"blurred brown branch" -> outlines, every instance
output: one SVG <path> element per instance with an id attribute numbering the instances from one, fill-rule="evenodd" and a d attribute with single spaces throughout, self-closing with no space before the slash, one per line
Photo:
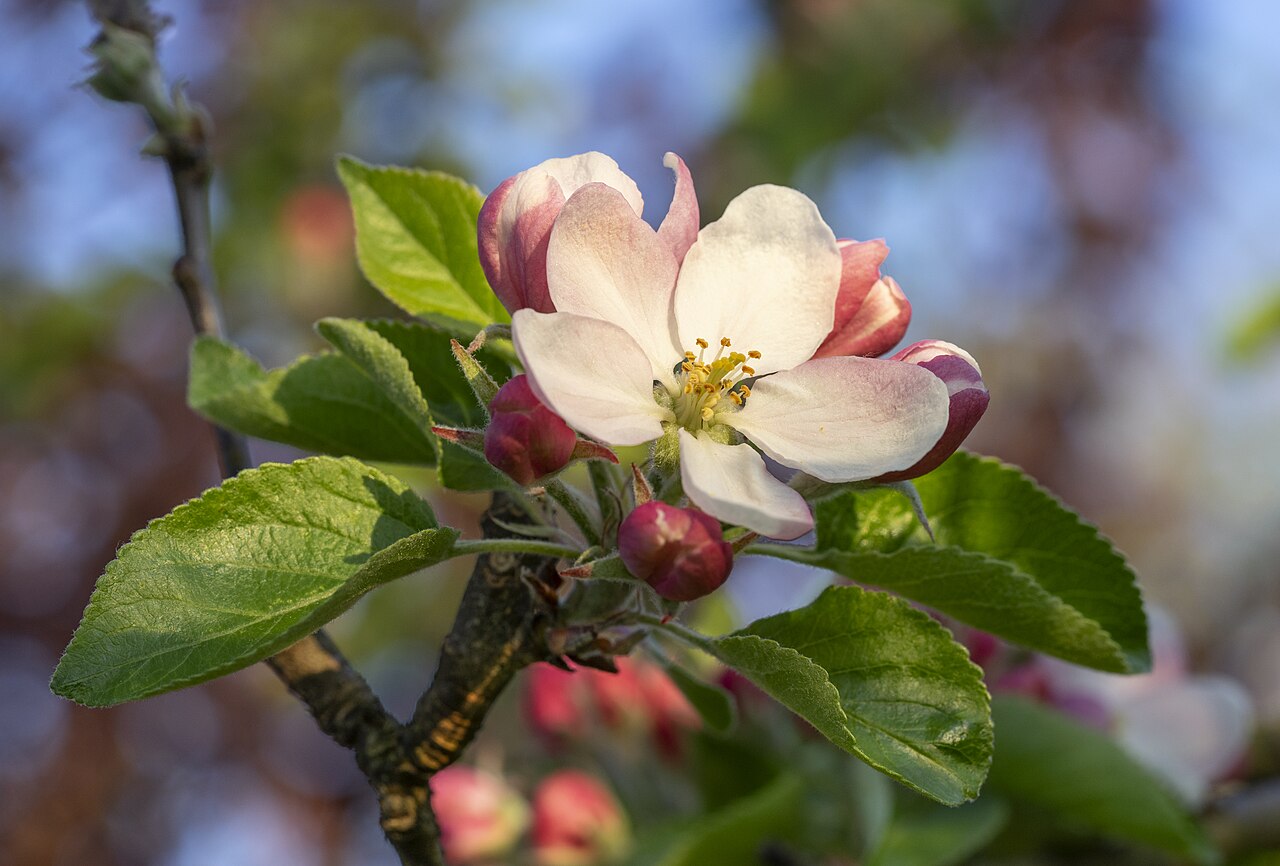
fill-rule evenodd
<path id="1" fill-rule="evenodd" d="M 90 10 L 103 28 L 89 49 L 99 61 L 88 84 L 108 99 L 142 105 L 156 132 L 144 151 L 164 159 L 171 175 L 184 248 L 173 269 L 174 280 L 183 297 L 196 335 L 225 336 L 212 264 L 209 195 L 212 167 L 208 145 L 209 122 L 199 107 L 188 102 L 179 89 L 167 90 L 155 56 L 156 39 L 167 21 L 151 12 L 145 0 L 89 0 Z M 396 768 L 404 765 L 400 726 L 324 632 L 319 630 L 266 662 L 287 687 L 305 703 L 324 733 L 356 752 L 358 762 L 378 794 L 388 835 L 405 864 L 442 864 L 436 825 L 430 810 L 425 778 L 400 779 Z M 245 437 L 214 425 L 223 476 L 232 476 L 251 466 Z M 406 832 L 392 831 L 409 811 L 413 814 Z"/>
<path id="2" fill-rule="evenodd" d="M 382 829 L 404 864 L 443 864 L 439 830 L 430 801 L 429 777 L 454 762 L 476 734 L 497 697 L 522 667 L 553 656 L 545 636 L 555 614 L 555 592 L 534 590 L 558 585 L 551 559 L 491 553 L 478 558 L 452 629 L 442 648 L 440 667 L 408 724 L 400 724 L 322 630 L 270 658 L 266 663 L 307 707 L 326 736 L 354 752 L 358 765 L 378 795 Z M 103 29 L 90 48 L 98 62 L 89 84 L 105 98 L 143 106 L 156 133 L 143 151 L 164 159 L 171 175 L 184 250 L 172 270 L 196 333 L 224 337 L 211 258 L 209 122 L 201 109 L 165 83 L 155 57 L 156 38 L 167 22 L 152 13 L 144 0 L 90 0 L 90 7 Z M 509 499 L 497 495 L 482 524 L 486 537 L 510 536 L 509 526 L 529 521 L 529 514 Z M 215 427 L 223 474 L 228 477 L 250 466 L 245 439 L 234 432 Z M 584 647 L 594 642 L 594 635 L 586 634 Z"/>

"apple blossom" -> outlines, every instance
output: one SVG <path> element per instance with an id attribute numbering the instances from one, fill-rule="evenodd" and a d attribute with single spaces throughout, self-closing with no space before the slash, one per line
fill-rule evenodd
<path id="1" fill-rule="evenodd" d="M 644 201 L 634 181 L 620 170 L 615 161 L 603 154 L 593 152 L 572 157 L 551 159 L 503 181 L 486 199 L 478 219 L 478 247 L 482 267 L 497 297 L 510 312 L 526 308 L 548 313 L 556 309 L 548 288 L 547 257 L 551 229 L 567 199 L 586 184 L 602 183 L 617 191 L 637 217 L 642 215 Z M 680 157 L 668 152 L 663 163 L 675 173 L 676 186 L 671 206 L 657 234 L 677 260 L 681 260 L 696 238 L 699 225 L 699 211 L 690 173 Z"/>
<path id="2" fill-rule="evenodd" d="M 441 844 L 449 864 L 485 863 L 499 861 L 512 851 L 529 823 L 530 811 L 524 800 L 502 779 L 492 774 L 461 765 L 454 765 L 439 772 L 431 778 L 432 803 L 441 831 Z"/>
<path id="3" fill-rule="evenodd" d="M 630 847 L 630 832 L 627 820 L 615 798 L 605 786 L 595 778 L 582 772 L 567 770 L 548 776 L 534 792 L 533 801 L 534 814 L 532 839 L 536 863 L 540 866 L 601 866 L 619 861 Z"/>
<path id="4" fill-rule="evenodd" d="M 682 261 L 667 241 L 640 219 L 626 195 L 608 184 L 589 181 L 572 193 L 555 218 L 546 249 L 547 291 L 556 313 L 521 308 L 513 315 L 513 341 L 535 394 L 575 429 L 613 447 L 661 440 L 657 455 L 672 472 L 677 460 L 683 491 L 694 505 L 716 518 L 777 538 L 795 538 L 812 528 L 813 518 L 801 494 L 772 476 L 758 450 L 779 463 L 831 483 L 865 480 L 913 467 L 934 449 L 947 431 L 951 399 L 946 381 L 917 363 L 850 356 L 813 357 L 834 329 L 843 265 L 839 244 L 811 201 L 796 190 L 766 185 L 747 190 L 730 203 L 721 219 L 703 228 Z"/>
<path id="5" fill-rule="evenodd" d="M 490 422 L 485 431 L 483 447 L 486 460 L 522 485 L 527 485 L 566 466 L 573 457 L 577 436 L 562 419 L 540 402 L 531 389 L 525 375 L 514 377 L 502 386 L 489 404 Z"/>

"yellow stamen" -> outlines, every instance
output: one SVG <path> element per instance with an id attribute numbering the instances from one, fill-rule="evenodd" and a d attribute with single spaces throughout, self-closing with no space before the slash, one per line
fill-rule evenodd
<path id="1" fill-rule="evenodd" d="M 751 359 L 761 359 L 761 353 L 757 350 L 748 350 L 747 356 Z"/>

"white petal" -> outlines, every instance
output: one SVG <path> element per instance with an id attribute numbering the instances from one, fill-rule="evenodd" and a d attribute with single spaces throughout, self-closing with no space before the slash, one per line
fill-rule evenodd
<path id="1" fill-rule="evenodd" d="M 1118 714 L 1118 735 L 1121 742 L 1132 755 L 1173 785 L 1190 805 L 1200 805 L 1213 782 L 1220 780 L 1239 762 L 1247 750 L 1254 724 L 1254 711 L 1248 693 L 1235 681 L 1219 676 L 1202 676 L 1165 684 L 1120 707 Z"/>
<path id="2" fill-rule="evenodd" d="M 930 450 L 944 433 L 950 413 L 947 385 L 925 368 L 897 361 L 854 357 L 817 358 L 800 366 L 757 381 L 742 411 L 720 415 L 721 420 L 737 428 L 774 460 L 829 482 L 862 480 L 911 466 Z"/>
<path id="3" fill-rule="evenodd" d="M 641 444 L 662 435 L 661 421 L 670 418 L 670 412 L 655 403 L 649 363 L 643 351 L 620 327 L 600 320 L 560 312 L 545 314 L 525 309 L 513 314 L 513 342 L 536 396 L 575 429 L 605 443 L 616 446 Z"/>
<path id="4" fill-rule="evenodd" d="M 813 518 L 808 506 L 800 494 L 769 474 L 761 457 L 747 444 L 731 446 L 714 441 L 704 433 L 696 437 L 683 429 L 679 432 L 681 474 L 684 491 L 693 504 L 722 521 L 746 527 L 768 537 L 793 540 L 813 528 Z"/>
<path id="5" fill-rule="evenodd" d="M 675 312 L 681 348 L 692 348 L 697 338 L 707 339 L 714 348 L 723 337 L 731 338 L 733 347 L 739 351 L 759 350 L 763 356 L 752 365 L 761 374 L 789 368 L 808 360 L 832 330 L 842 265 L 836 239 L 811 200 L 795 190 L 767 185 L 750 188 L 731 201 L 721 218 L 702 229 L 682 265 L 676 290 Z"/>
<path id="6" fill-rule="evenodd" d="M 571 196 L 554 223 L 547 255 L 547 279 L 555 310 L 612 322 L 626 331 L 645 352 L 652 364 L 652 378 L 674 385 L 673 368 L 683 355 L 674 342 L 671 314 L 671 300 L 678 267 L 670 248 L 631 208 L 619 191 L 600 183 L 587 184 Z"/>
<path id="7" fill-rule="evenodd" d="M 550 175 L 558 182 L 566 199 L 583 186 L 595 182 L 603 183 L 619 191 L 639 217 L 643 211 L 643 199 L 635 182 L 621 170 L 612 158 L 599 152 L 589 152 L 580 155 L 546 160 L 536 167 Z"/>

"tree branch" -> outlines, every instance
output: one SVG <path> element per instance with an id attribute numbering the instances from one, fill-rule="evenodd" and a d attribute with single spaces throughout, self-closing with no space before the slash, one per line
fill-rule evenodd
<path id="1" fill-rule="evenodd" d="M 405 732 L 411 759 L 424 773 L 435 773 L 454 762 L 477 732 L 496 698 L 521 668 L 552 656 L 545 643 L 545 629 L 554 614 L 553 600 L 534 589 L 558 584 L 554 558 L 496 552 L 478 556 L 450 633 L 444 641 L 437 671 L 431 685 L 418 704 Z M 495 493 L 493 503 L 481 520 L 484 538 L 511 538 L 512 532 L 504 527 L 530 522 L 528 516 L 510 497 Z"/>
<path id="2" fill-rule="evenodd" d="M 155 41 L 166 21 L 152 13 L 146 0 L 89 0 L 90 10 L 104 28 L 89 50 L 98 58 L 98 67 L 89 82 L 103 96 L 118 101 L 136 103 L 145 109 L 157 136 L 146 150 L 164 159 L 170 173 L 184 249 L 173 267 L 173 279 L 186 305 L 195 334 L 225 337 L 212 264 L 209 192 L 212 170 L 207 137 L 207 119 L 178 93 L 168 94 L 155 57 Z M 379 798 L 383 830 L 406 866 L 443 866 L 438 828 L 431 810 L 427 779 L 406 759 L 401 728 L 323 630 L 315 632 L 265 662 L 308 708 L 322 731 L 352 751 Z M 245 437 L 213 424 L 222 476 L 233 476 L 251 466 Z"/>
<path id="3" fill-rule="evenodd" d="M 553 566 L 563 547 L 547 544 L 544 556 L 502 550 L 503 544 L 476 543 L 478 558 L 452 628 L 443 645 L 437 673 L 407 725 L 394 719 L 325 633 L 318 630 L 265 662 L 307 707 L 324 733 L 354 752 L 357 763 L 378 795 L 382 829 L 405 866 L 444 866 L 439 829 L 431 806 L 430 777 L 456 760 L 479 729 L 495 700 L 521 667 L 595 645 L 596 634 L 578 629 L 575 642 L 558 637 L 555 653 L 549 648 L 548 633 L 555 627 L 561 579 Z M 89 84 L 105 97 L 144 107 L 157 134 L 145 150 L 164 159 L 171 177 L 184 247 L 172 273 L 197 334 L 224 335 L 211 259 L 209 188 L 212 172 L 205 116 L 178 92 L 168 92 L 155 59 L 155 38 L 166 22 L 151 12 L 146 0 L 88 0 L 103 29 L 90 49 L 99 62 Z M 486 540 L 512 537 L 509 527 L 530 523 L 537 518 L 517 499 L 497 493 L 482 522 Z M 214 426 L 223 475 L 232 475 L 250 466 L 244 437 Z"/>

